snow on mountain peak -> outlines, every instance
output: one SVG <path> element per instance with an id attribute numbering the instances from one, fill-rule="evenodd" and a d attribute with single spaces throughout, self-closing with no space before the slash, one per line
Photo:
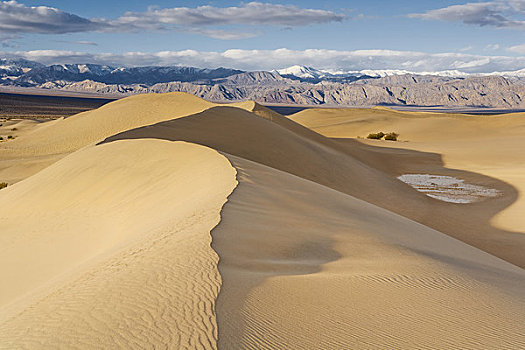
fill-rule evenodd
<path id="1" fill-rule="evenodd" d="M 324 75 L 324 72 L 311 67 L 305 66 L 295 65 L 290 67 L 282 69 L 272 71 L 272 72 L 276 72 L 281 75 L 291 75 L 302 78 L 318 78 Z"/>
<path id="2" fill-rule="evenodd" d="M 320 79 L 324 78 L 331 79 L 355 77 L 357 78 L 367 76 L 377 78 L 390 76 L 411 74 L 414 75 L 424 75 L 439 76 L 455 78 L 464 78 L 472 76 L 485 76 L 498 75 L 508 77 L 525 77 L 525 68 L 520 70 L 512 71 L 485 73 L 468 73 L 457 70 L 431 71 L 416 72 L 412 71 L 396 69 L 375 69 L 353 70 L 333 69 L 318 69 L 307 66 L 295 65 L 284 69 L 272 70 L 272 72 L 275 72 L 281 75 L 287 75 L 305 79 Z"/>

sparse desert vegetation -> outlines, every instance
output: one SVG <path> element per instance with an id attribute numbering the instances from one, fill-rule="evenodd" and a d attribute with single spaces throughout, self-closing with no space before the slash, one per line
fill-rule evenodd
<path id="1" fill-rule="evenodd" d="M 372 133 L 368 134 L 367 139 L 371 139 L 380 140 L 384 138 L 384 140 L 393 141 L 397 141 L 399 134 L 395 132 L 390 132 L 385 134 L 384 132 L 378 132 L 376 133 Z"/>
<path id="2" fill-rule="evenodd" d="M 7 187 L 9 185 L 5 182 L 0 182 L 0 190 Z"/>
<path id="3" fill-rule="evenodd" d="M 391 132 L 386 134 L 384 139 L 390 141 L 397 141 L 397 139 L 399 135 L 400 134 L 398 134 L 394 132 Z"/>
<path id="4" fill-rule="evenodd" d="M 381 139 L 386 135 L 382 132 L 377 132 L 379 133 L 370 133 L 367 137 L 367 139 L 377 139 L 377 140 Z"/>

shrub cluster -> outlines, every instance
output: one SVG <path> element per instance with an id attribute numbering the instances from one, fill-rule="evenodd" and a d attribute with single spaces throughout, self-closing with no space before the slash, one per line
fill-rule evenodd
<path id="1" fill-rule="evenodd" d="M 394 132 L 390 132 L 385 135 L 385 140 L 392 141 L 397 141 L 397 139 L 399 135 L 400 134 L 398 134 Z"/>
<path id="2" fill-rule="evenodd" d="M 372 133 L 367 136 L 368 139 L 379 139 L 377 140 L 384 138 L 382 137 L 386 135 L 382 132 L 377 132 L 379 133 Z"/>
<path id="3" fill-rule="evenodd" d="M 0 189 L 6 188 L 8 185 L 6 182 L 1 182 L 0 185 Z"/>
<path id="4" fill-rule="evenodd" d="M 392 141 L 397 141 L 399 134 L 392 132 L 386 133 L 386 134 L 382 132 L 377 132 L 379 133 L 372 133 L 367 136 L 367 139 L 375 139 L 379 140 L 383 138 L 383 136 L 385 140 Z"/>

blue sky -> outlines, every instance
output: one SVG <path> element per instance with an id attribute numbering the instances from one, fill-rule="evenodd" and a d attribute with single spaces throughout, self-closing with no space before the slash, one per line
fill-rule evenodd
<path id="1" fill-rule="evenodd" d="M 465 1 L 309 1 L 263 1 L 254 3 L 234 1 L 200 1 L 161 0 L 155 1 L 120 0 L 104 1 L 97 0 L 85 1 L 20 0 L 16 1 L 0 1 L 0 39 L 4 56 L 17 55 L 46 63 L 89 62 L 129 65 L 158 64 L 180 64 L 212 67 L 222 65 L 245 69 L 261 69 L 282 68 L 291 64 L 309 64 L 319 68 L 346 69 L 401 69 L 417 71 L 429 71 L 453 69 L 471 72 L 502 70 L 515 70 L 525 68 L 525 0 Z"/>

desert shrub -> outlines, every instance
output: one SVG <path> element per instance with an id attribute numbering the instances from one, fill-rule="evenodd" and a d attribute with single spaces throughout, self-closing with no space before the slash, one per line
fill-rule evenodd
<path id="1" fill-rule="evenodd" d="M 15 131 L 19 130 L 15 127 L 11 129 L 11 131 Z"/>
<path id="2" fill-rule="evenodd" d="M 384 138 L 382 137 L 386 135 L 382 132 L 377 132 L 379 133 L 372 133 L 367 136 L 367 139 L 378 139 L 378 140 L 382 138 Z"/>
<path id="3" fill-rule="evenodd" d="M 9 136 L 6 138 L 10 139 L 14 139 L 15 138 L 11 135 L 7 135 Z"/>
<path id="4" fill-rule="evenodd" d="M 385 140 L 393 141 L 397 141 L 397 139 L 399 135 L 400 134 L 398 134 L 394 132 L 390 132 L 385 135 Z"/>
<path id="5" fill-rule="evenodd" d="M 6 182 L 1 182 L 0 185 L 0 189 L 6 188 L 8 185 Z"/>
<path id="6" fill-rule="evenodd" d="M 2 136 L 0 136 L 0 141 L 3 141 L 4 140 Z"/>

